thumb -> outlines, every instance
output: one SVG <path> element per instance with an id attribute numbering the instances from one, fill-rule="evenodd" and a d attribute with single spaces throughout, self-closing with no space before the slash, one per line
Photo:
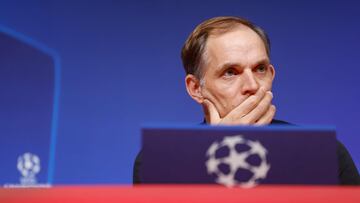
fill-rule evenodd
<path id="1" fill-rule="evenodd" d="M 202 104 L 203 104 L 204 111 L 205 113 L 206 119 L 209 119 L 206 121 L 210 123 L 208 124 L 217 124 L 219 123 L 221 119 L 219 114 L 214 104 L 207 99 L 204 99 Z"/>

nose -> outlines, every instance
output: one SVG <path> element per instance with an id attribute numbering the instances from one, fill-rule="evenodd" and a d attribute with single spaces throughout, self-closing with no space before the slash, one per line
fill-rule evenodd
<path id="1" fill-rule="evenodd" d="M 245 69 L 242 75 L 242 84 L 241 91 L 243 95 L 252 95 L 256 93 L 259 88 L 259 85 L 254 75 L 254 74 L 251 69 Z"/>

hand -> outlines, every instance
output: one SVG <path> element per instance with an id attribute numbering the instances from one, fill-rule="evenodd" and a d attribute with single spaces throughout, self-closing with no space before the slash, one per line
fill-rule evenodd
<path id="1" fill-rule="evenodd" d="M 270 104 L 274 95 L 269 91 L 265 92 L 262 88 L 254 94 L 248 97 L 245 101 L 240 104 L 226 115 L 225 117 L 221 118 L 214 104 L 207 99 L 205 99 L 203 103 L 205 108 L 205 113 L 208 120 L 207 121 L 209 124 L 216 125 L 265 125 L 269 124 L 272 120 L 275 114 L 276 109 L 274 105 Z"/>

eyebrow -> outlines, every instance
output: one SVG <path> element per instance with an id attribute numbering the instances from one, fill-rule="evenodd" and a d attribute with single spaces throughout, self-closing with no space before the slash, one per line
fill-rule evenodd
<path id="1" fill-rule="evenodd" d="M 227 69 L 231 67 L 238 67 L 243 68 L 244 66 L 242 64 L 238 63 L 226 62 L 228 63 L 225 63 L 217 67 L 217 71 L 215 72 L 220 73 L 221 73 Z M 268 64 L 270 63 L 269 59 L 265 58 L 260 60 L 255 63 L 256 65 L 257 66 L 261 64 Z"/>

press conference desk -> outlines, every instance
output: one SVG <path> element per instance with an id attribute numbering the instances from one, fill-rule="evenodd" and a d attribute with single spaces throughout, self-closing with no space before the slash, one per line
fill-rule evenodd
<path id="1" fill-rule="evenodd" d="M 334 202 L 341 203 L 360 203 L 360 187 L 313 186 L 261 186 L 251 189 L 243 189 L 239 188 L 229 189 L 221 186 L 209 185 L 164 185 L 132 186 L 118 186 L 98 185 L 96 186 L 57 186 L 50 188 L 4 188 L 0 189 L 0 202 L 5 203 L 9 202 L 14 203 L 33 202 L 39 203 L 48 202 L 55 203 L 72 202 L 76 203 L 83 202 L 89 203 L 128 202 L 135 202 L 139 203 L 146 202 L 164 203 L 179 202 L 205 202 L 218 203 L 245 202 L 249 203 L 256 202 L 272 202 L 276 203 L 303 202 L 330 203 Z"/>

